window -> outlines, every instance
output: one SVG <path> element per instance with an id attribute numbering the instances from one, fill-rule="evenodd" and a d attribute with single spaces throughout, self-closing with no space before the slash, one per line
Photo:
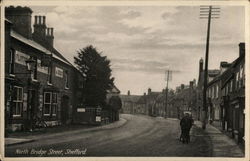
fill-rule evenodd
<path id="1" fill-rule="evenodd" d="M 51 99 L 52 93 L 50 92 L 44 92 L 44 114 L 45 116 L 49 116 L 50 114 L 51 107 L 51 103 L 52 97 Z"/>
<path id="2" fill-rule="evenodd" d="M 54 117 L 57 113 L 57 93 L 53 93 L 52 98 L 52 114 Z"/>
<path id="3" fill-rule="evenodd" d="M 44 115 L 47 116 L 56 116 L 57 112 L 57 93 L 48 92 L 44 92 Z"/>
<path id="4" fill-rule="evenodd" d="M 37 80 L 37 58 L 36 57 L 32 57 L 32 58 L 35 62 L 34 69 L 34 71 L 32 71 L 31 76 L 32 80 Z"/>
<path id="5" fill-rule="evenodd" d="M 15 60 L 15 50 L 13 49 L 10 50 L 10 55 L 9 68 L 9 74 L 14 74 L 14 70 Z"/>
<path id="6" fill-rule="evenodd" d="M 14 90 L 13 103 L 14 104 L 13 107 L 13 116 L 21 116 L 22 109 L 23 103 L 23 88 L 21 87 L 14 86 Z"/>
<path id="7" fill-rule="evenodd" d="M 50 66 L 52 65 L 48 66 L 47 70 L 48 68 L 48 78 L 47 82 L 48 84 L 52 84 L 52 66 Z"/>
<path id="8" fill-rule="evenodd" d="M 234 89 L 238 89 L 239 87 L 239 75 L 240 75 L 238 71 L 236 74 L 236 88 Z"/>
<path id="9" fill-rule="evenodd" d="M 233 90 L 233 80 L 231 80 L 230 83 L 230 90 L 228 91 L 232 92 Z"/>
<path id="10" fill-rule="evenodd" d="M 68 73 L 69 72 L 65 71 L 65 89 L 69 89 L 69 84 L 68 77 Z"/>
<path id="11" fill-rule="evenodd" d="M 243 67 L 242 72 L 242 83 L 244 87 L 245 85 L 245 64 L 243 64 L 243 65 L 242 69 Z"/>
<path id="12" fill-rule="evenodd" d="M 219 87 L 217 83 L 216 88 L 216 98 L 220 97 L 219 96 Z"/>

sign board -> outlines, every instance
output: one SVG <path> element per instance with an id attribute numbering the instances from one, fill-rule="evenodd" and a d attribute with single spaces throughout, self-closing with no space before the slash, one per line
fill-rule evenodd
<path id="1" fill-rule="evenodd" d="M 41 61 L 39 58 L 37 61 L 37 71 L 42 72 L 40 73 L 48 74 L 48 67 L 46 67 L 42 66 Z"/>
<path id="2" fill-rule="evenodd" d="M 86 111 L 85 108 L 77 108 L 77 112 L 85 112 Z"/>
<path id="3" fill-rule="evenodd" d="M 96 116 L 96 122 L 101 122 L 101 116 Z"/>
<path id="4" fill-rule="evenodd" d="M 63 78 L 63 69 L 59 68 L 60 67 L 55 67 L 55 76 L 62 78 Z"/>
<path id="5" fill-rule="evenodd" d="M 24 62 L 30 58 L 30 56 L 26 54 L 19 51 L 16 51 L 15 54 L 15 63 L 22 64 L 20 65 L 25 65 L 26 67 L 26 62 Z"/>

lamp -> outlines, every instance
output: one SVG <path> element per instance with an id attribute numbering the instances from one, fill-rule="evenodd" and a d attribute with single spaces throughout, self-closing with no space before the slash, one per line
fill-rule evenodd
<path id="1" fill-rule="evenodd" d="M 25 61 L 27 68 L 28 71 L 30 72 L 34 70 L 35 64 L 35 60 L 31 59 L 33 58 L 31 56 L 29 59 Z"/>
<path id="2" fill-rule="evenodd" d="M 31 58 L 33 57 L 31 57 L 25 61 L 27 68 L 28 72 L 24 73 L 26 72 L 22 73 L 13 73 L 16 74 L 29 74 L 35 69 L 35 65 L 36 61 Z"/>

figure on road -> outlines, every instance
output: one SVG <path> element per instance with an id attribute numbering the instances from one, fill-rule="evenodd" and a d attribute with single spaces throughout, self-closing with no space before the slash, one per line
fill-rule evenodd
<path id="1" fill-rule="evenodd" d="M 190 141 L 190 137 L 189 133 L 194 121 L 193 120 L 191 116 L 192 115 L 190 115 L 187 113 L 185 113 L 184 117 L 181 119 L 180 124 L 181 128 L 181 132 L 180 141 L 182 141 L 184 143 L 189 143 Z"/>

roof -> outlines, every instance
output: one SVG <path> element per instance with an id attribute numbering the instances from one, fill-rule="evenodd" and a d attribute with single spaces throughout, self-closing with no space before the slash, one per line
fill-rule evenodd
<path id="1" fill-rule="evenodd" d="M 120 95 L 121 100 L 127 102 L 134 102 L 135 103 L 139 101 L 139 99 L 143 96 L 133 95 Z"/>
<path id="2" fill-rule="evenodd" d="M 70 62 L 65 59 L 57 50 L 53 48 L 53 52 L 50 51 L 38 43 L 30 39 L 28 39 L 24 37 L 16 32 L 12 30 L 11 31 L 10 35 L 14 38 L 34 48 L 46 54 L 50 55 L 52 52 L 52 56 L 58 60 L 62 61 L 62 62 L 71 66 L 73 66 Z"/>
<path id="3" fill-rule="evenodd" d="M 114 84 L 113 87 L 110 89 L 106 91 L 109 93 L 115 93 L 119 94 L 120 92 L 120 91 Z"/>

